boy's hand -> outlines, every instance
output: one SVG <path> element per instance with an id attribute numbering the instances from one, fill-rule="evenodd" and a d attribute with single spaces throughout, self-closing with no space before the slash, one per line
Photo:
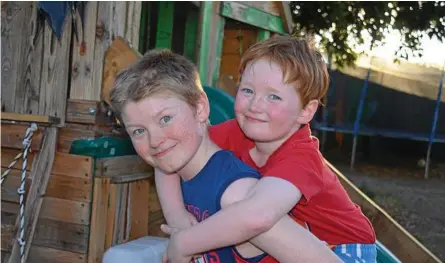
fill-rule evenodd
<path id="1" fill-rule="evenodd" d="M 180 230 L 182 230 L 190 227 L 197 224 L 198 222 L 194 216 L 185 210 L 184 209 L 185 213 L 181 216 L 174 222 L 172 223 L 175 225 L 162 224 L 161 226 L 161 230 L 165 233 L 169 235 L 171 235 L 175 228 L 176 229 L 175 233 Z"/>
<path id="2" fill-rule="evenodd" d="M 178 232 L 179 234 L 180 230 L 176 228 L 171 228 L 166 225 L 164 225 L 160 227 L 164 232 L 169 231 L 171 235 L 168 245 L 167 251 L 164 253 L 163 258 L 163 263 L 190 263 L 192 259 L 193 256 L 185 255 L 182 253 L 180 244 L 181 244 L 178 237 Z"/>
<path id="3" fill-rule="evenodd" d="M 167 250 L 163 256 L 163 263 L 190 263 L 192 256 L 186 256 L 180 251 L 179 242 L 177 235 L 181 230 L 192 226 L 198 223 L 195 217 L 191 214 L 187 212 L 186 216 L 187 220 L 183 220 L 184 224 L 180 226 L 170 226 L 166 224 L 161 224 L 161 230 L 166 234 L 170 235 L 170 238 Z"/>
<path id="4" fill-rule="evenodd" d="M 161 228 L 162 232 L 163 232 L 168 235 L 171 236 L 178 233 L 180 230 L 179 228 L 173 227 L 170 226 L 166 224 L 162 224 L 160 228 Z"/>

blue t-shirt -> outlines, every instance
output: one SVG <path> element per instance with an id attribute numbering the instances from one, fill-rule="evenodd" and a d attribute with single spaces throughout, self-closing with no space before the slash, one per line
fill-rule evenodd
<path id="1" fill-rule="evenodd" d="M 190 180 L 186 181 L 181 180 L 182 193 L 185 205 L 188 211 L 195 216 L 199 223 L 217 212 L 221 209 L 221 198 L 228 186 L 237 180 L 244 178 L 260 178 L 260 174 L 255 170 L 234 156 L 230 151 L 220 150 L 213 155 L 204 167 L 195 177 Z M 234 246 L 230 246 L 209 252 L 205 254 L 206 262 L 219 263 L 227 263 L 236 262 L 233 252 Z"/>

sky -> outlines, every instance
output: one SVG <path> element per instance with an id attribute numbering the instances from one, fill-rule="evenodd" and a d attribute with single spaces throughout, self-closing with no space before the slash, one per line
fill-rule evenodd
<path id="1" fill-rule="evenodd" d="M 422 41 L 423 55 L 421 58 L 414 57 L 410 56 L 408 60 L 410 62 L 423 64 L 427 66 L 432 66 L 441 69 L 444 67 L 445 61 L 445 43 L 442 43 L 435 37 L 431 39 L 427 36 L 424 36 Z M 370 55 L 385 58 L 393 58 L 395 51 L 399 48 L 400 34 L 396 31 L 392 31 L 386 35 L 385 40 L 386 44 L 378 47 L 373 50 Z"/>

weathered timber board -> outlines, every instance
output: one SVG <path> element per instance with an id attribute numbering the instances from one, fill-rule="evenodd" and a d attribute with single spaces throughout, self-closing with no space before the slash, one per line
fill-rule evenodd
<path id="1" fill-rule="evenodd" d="M 33 240 L 33 245 L 38 245 L 72 252 L 83 253 L 87 253 L 89 233 L 89 227 L 85 225 L 75 224 L 47 219 L 39 218 L 36 228 Z M 14 230 L 14 222 L 17 216 L 17 213 L 1 212 L 2 217 L 1 221 L 2 227 L 2 251 L 6 251 L 10 252 L 11 249 L 10 242 L 13 236 Z"/>
<path id="2" fill-rule="evenodd" d="M 2 14 L 2 112 L 49 116 L 60 118 L 60 125 L 64 124 L 65 118 L 66 102 L 68 85 L 69 55 L 71 40 L 71 23 L 64 23 L 62 38 L 58 41 L 47 23 L 37 32 L 36 18 L 38 2 L 6 2 Z M 66 21 L 70 21 L 71 17 L 67 16 Z"/>
<path id="3" fill-rule="evenodd" d="M 86 263 L 87 254 L 85 254 L 70 252 L 51 248 L 33 245 L 30 250 L 30 255 L 28 259 L 27 263 L 43 263 L 41 262 L 50 263 Z M 8 262 L 10 255 L 10 253 L 2 251 L 2 262 Z"/>
<path id="4" fill-rule="evenodd" d="M 43 59 L 41 73 L 39 110 L 39 114 L 48 116 L 59 117 L 60 121 L 59 127 L 65 124 L 66 111 L 69 81 L 69 71 L 70 65 L 69 63 L 70 47 L 72 39 L 72 30 L 71 15 L 68 14 L 64 23 L 62 35 L 60 40 L 57 39 L 47 23 L 45 23 L 45 27 L 41 34 L 43 38 Z"/>
<path id="5" fill-rule="evenodd" d="M 1 128 L 1 145 L 3 149 L 5 147 L 9 148 L 22 149 L 24 148 L 23 144 L 23 140 L 26 134 L 26 132 L 29 127 L 28 125 L 8 124 L 2 123 Z M 38 130 L 33 133 L 31 144 L 31 150 L 36 151 L 40 151 L 42 141 L 44 128 L 38 126 Z"/>
<path id="6" fill-rule="evenodd" d="M 125 175 L 140 173 L 148 173 L 153 172 L 153 168 L 150 166 L 137 155 L 130 155 L 126 156 L 114 157 L 100 159 L 96 160 L 96 176 L 102 176 L 111 177 Z"/>
<path id="7" fill-rule="evenodd" d="M 32 183 L 26 199 L 26 203 L 23 216 L 25 218 L 24 225 L 25 232 L 24 235 L 24 239 L 28 241 L 24 247 L 24 253 L 22 256 L 25 262 L 28 255 L 29 249 L 33 239 L 34 233 L 41 208 L 43 201 L 43 197 L 45 193 L 50 176 L 50 174 L 54 160 L 55 150 L 56 150 L 57 130 L 55 126 L 46 128 L 42 147 L 38 157 L 34 159 L 31 172 Z M 20 257 L 20 248 L 17 239 L 13 238 L 12 243 L 13 243 L 9 263 L 17 263 Z M 16 224 L 15 224 L 18 228 L 20 217 L 17 217 Z"/>
<path id="8" fill-rule="evenodd" d="M 92 182 L 91 178 L 79 178 L 68 176 L 52 174 L 49 180 L 45 196 L 68 200 L 84 202 L 90 202 L 92 193 Z M 17 189 L 19 188 L 21 181 L 22 171 L 14 169 L 11 171 L 1 187 L 2 191 L 1 195 L 3 200 L 13 202 L 18 202 L 19 198 L 17 194 Z M 31 181 L 29 177 L 25 185 L 25 190 L 28 191 Z M 6 169 L 2 167 L 2 173 Z"/>
<path id="9" fill-rule="evenodd" d="M 70 92 L 70 98 L 75 99 L 100 100 L 100 83 L 93 83 L 93 74 L 95 74 L 94 64 L 94 60 L 96 33 L 96 25 L 98 6 L 98 2 L 92 1 L 86 5 L 85 12 L 85 18 L 83 27 L 80 26 L 80 18 L 75 19 L 78 23 L 79 33 L 79 41 L 73 40 L 72 51 L 71 87 Z"/>
<path id="10" fill-rule="evenodd" d="M 55 157 L 54 163 L 52 167 L 51 174 L 61 175 L 85 179 L 92 178 L 93 174 L 93 160 L 91 157 L 71 154 L 66 153 L 56 152 Z M 9 164 L 13 161 L 14 157 L 21 151 L 19 150 L 1 147 L 1 167 L 7 168 Z M 29 171 L 36 154 L 35 152 L 28 154 L 27 170 Z M 22 159 L 20 159 L 13 168 L 18 170 L 22 169 Z"/>
<path id="11" fill-rule="evenodd" d="M 2 112 L 13 112 L 27 114 L 40 114 L 39 109 L 40 78 L 40 74 L 42 55 L 42 38 L 38 38 L 36 43 L 32 46 L 33 37 L 35 33 L 36 27 L 37 2 L 12 2 L 2 3 L 1 22 L 2 26 L 1 47 L 2 53 L 1 57 L 2 65 L 2 82 L 1 86 L 2 96 Z"/>

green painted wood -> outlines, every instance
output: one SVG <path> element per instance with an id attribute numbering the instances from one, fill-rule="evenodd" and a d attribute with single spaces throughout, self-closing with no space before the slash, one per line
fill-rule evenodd
<path id="1" fill-rule="evenodd" d="M 150 6 L 150 2 L 145 2 L 145 1 L 141 3 L 141 17 L 140 24 L 139 45 L 139 53 L 144 54 L 146 50 L 147 50 L 149 45 L 150 29 L 150 25 L 149 25 L 151 10 Z"/>
<path id="2" fill-rule="evenodd" d="M 265 40 L 269 38 L 270 38 L 270 31 L 266 30 L 260 30 L 258 34 L 258 40 L 260 41 Z"/>
<path id="3" fill-rule="evenodd" d="M 216 55 L 215 53 L 216 59 L 216 65 L 212 78 L 212 85 L 215 86 L 217 81 L 219 77 L 221 61 L 223 44 L 224 33 L 225 21 L 225 20 L 226 19 L 223 18 L 219 19 L 218 24 L 217 37 L 216 35 L 217 40 Z"/>
<path id="4" fill-rule="evenodd" d="M 188 11 L 186 20 L 185 31 L 184 52 L 184 56 L 188 58 L 190 60 L 194 62 L 196 61 L 196 49 L 198 33 L 198 25 L 199 15 L 198 11 L 191 7 Z"/>
<path id="5" fill-rule="evenodd" d="M 156 37 L 156 41 L 155 48 L 166 48 L 171 49 L 172 38 L 173 30 L 174 8 L 174 2 L 164 1 L 159 2 L 159 11 L 157 27 Z"/>
<path id="6" fill-rule="evenodd" d="M 209 65 L 207 65 L 207 58 L 209 54 L 209 45 L 212 27 L 211 29 L 211 25 L 213 12 L 213 3 L 209 1 L 204 1 L 206 2 L 202 2 L 201 9 L 202 14 L 201 23 L 202 23 L 201 30 L 200 48 L 199 55 L 199 72 L 201 77 L 201 81 L 203 85 L 207 85 L 209 83 L 207 79 L 207 69 Z"/>
<path id="7" fill-rule="evenodd" d="M 274 32 L 282 34 L 287 34 L 282 20 L 280 17 L 272 15 L 261 10 L 247 6 L 237 2 L 223 2 L 222 7 L 220 12 L 222 16 L 226 17 L 257 27 Z"/>

